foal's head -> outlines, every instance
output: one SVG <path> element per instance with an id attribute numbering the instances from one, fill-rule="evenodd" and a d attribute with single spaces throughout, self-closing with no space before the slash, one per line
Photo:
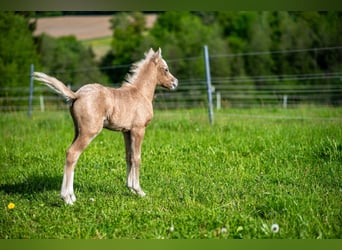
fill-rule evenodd
<path id="1" fill-rule="evenodd" d="M 168 66 L 164 59 L 162 58 L 161 53 L 161 49 L 159 48 L 157 52 L 155 52 L 151 59 L 152 59 L 157 68 L 157 84 L 161 86 L 172 90 L 176 88 L 178 85 L 178 81 L 170 72 L 168 68 Z"/>

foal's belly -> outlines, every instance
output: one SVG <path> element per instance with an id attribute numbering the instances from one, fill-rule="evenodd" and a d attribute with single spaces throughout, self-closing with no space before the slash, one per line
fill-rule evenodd
<path id="1" fill-rule="evenodd" d="M 153 116 L 153 111 L 152 111 L 148 108 L 137 108 L 133 106 L 130 107 L 132 108 L 119 109 L 121 110 L 116 109 L 116 113 L 115 110 L 111 115 L 107 115 L 104 119 L 103 123 L 103 127 L 111 130 L 118 131 L 122 131 L 124 132 L 129 131 L 133 128 L 144 127 L 146 127 L 151 120 Z"/>
<path id="2" fill-rule="evenodd" d="M 115 131 L 120 131 L 125 132 L 130 130 L 130 127 L 127 125 L 122 124 L 118 123 L 111 122 L 106 119 L 105 119 L 103 123 L 103 127 L 110 130 Z"/>

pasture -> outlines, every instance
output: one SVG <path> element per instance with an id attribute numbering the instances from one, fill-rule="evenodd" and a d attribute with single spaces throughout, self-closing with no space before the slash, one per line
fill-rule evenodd
<path id="1" fill-rule="evenodd" d="M 146 131 L 142 153 L 141 184 L 146 193 L 147 197 L 137 197 L 125 187 L 126 170 L 123 137 L 120 133 L 104 130 L 90 145 L 81 156 L 75 171 L 75 192 L 78 199 L 73 206 L 65 205 L 59 196 L 66 150 L 73 138 L 73 126 L 68 112 L 35 112 L 32 119 L 28 119 L 26 113 L 1 113 L 0 118 L 0 159 L 0 193 L 1 197 L 0 218 L 0 238 L 61 239 L 69 238 L 96 239 L 175 239 L 203 238 L 218 239 L 234 238 L 251 239 L 295 239 L 299 238 L 312 239 L 342 238 L 342 168 L 342 108 L 313 108 L 305 107 L 294 109 L 227 109 L 215 112 L 215 125 L 209 126 L 206 110 L 156 111 L 154 119 Z M 280 230 L 271 226 L 278 225 Z"/>

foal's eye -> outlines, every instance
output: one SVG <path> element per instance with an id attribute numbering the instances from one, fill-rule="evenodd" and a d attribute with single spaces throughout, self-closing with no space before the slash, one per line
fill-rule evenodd
<path id="1" fill-rule="evenodd" d="M 165 68 L 164 71 L 167 72 L 169 71 L 168 68 Z"/>

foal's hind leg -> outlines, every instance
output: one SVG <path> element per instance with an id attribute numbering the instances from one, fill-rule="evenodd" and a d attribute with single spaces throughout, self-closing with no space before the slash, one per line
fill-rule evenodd
<path id="1" fill-rule="evenodd" d="M 64 171 L 63 181 L 61 189 L 61 198 L 68 204 L 72 204 L 76 201 L 76 197 L 74 193 L 73 185 L 74 175 L 74 170 L 79 157 L 84 150 L 89 144 L 92 140 L 101 130 L 100 128 L 97 132 L 93 133 L 85 133 L 84 130 L 81 131 L 82 133 L 77 132 L 74 140 L 72 144 L 67 151 L 66 156 L 66 162 L 65 166 Z"/>

